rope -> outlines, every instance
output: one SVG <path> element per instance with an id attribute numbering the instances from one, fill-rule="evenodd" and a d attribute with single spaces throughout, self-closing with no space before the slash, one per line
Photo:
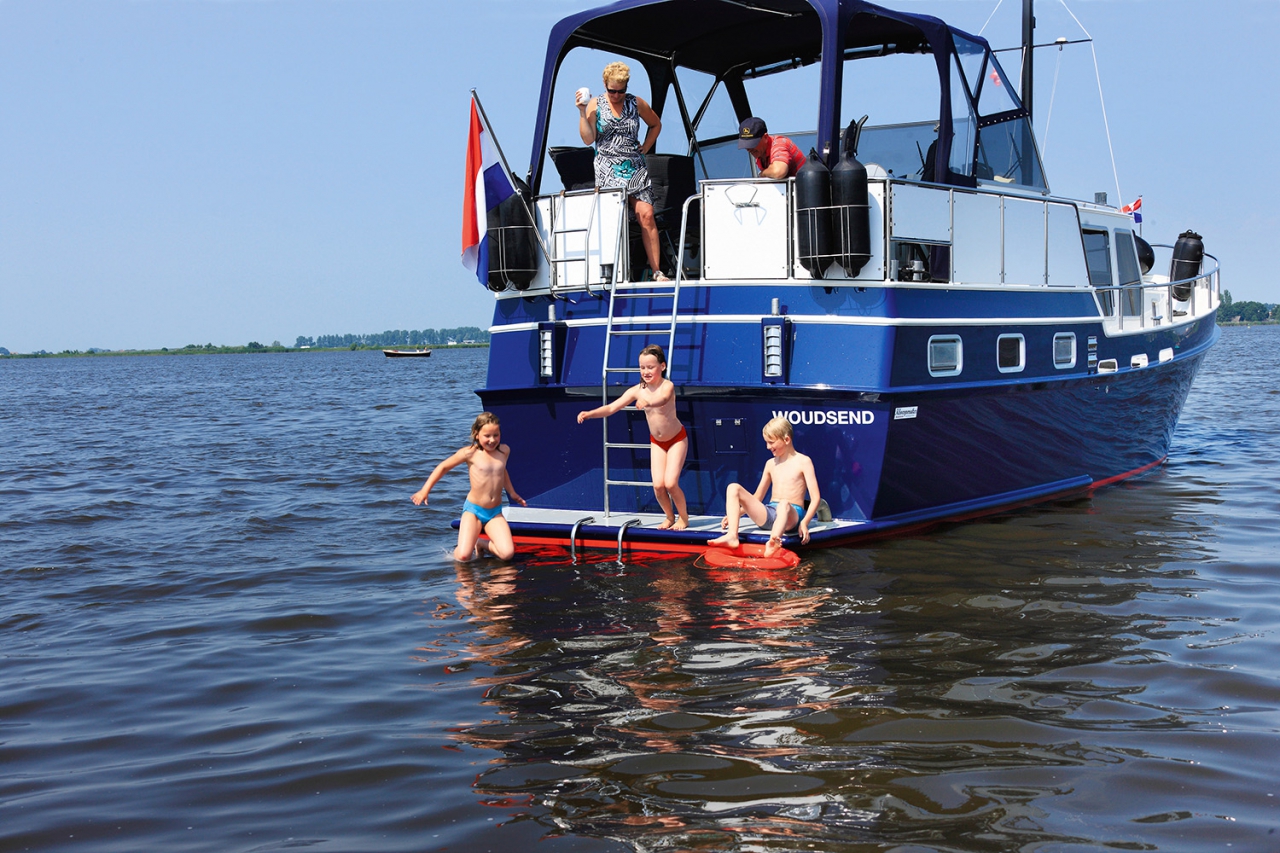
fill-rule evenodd
<path id="1" fill-rule="evenodd" d="M 1095 72 L 1107 141 L 1119 203 L 1123 204 L 1124 196 L 1121 190 L 1109 126 L 1103 93 L 1099 66 L 1092 36 L 1066 4 L 1066 0 L 1060 0 L 1064 8 L 1088 38 L 1095 68 Z"/>

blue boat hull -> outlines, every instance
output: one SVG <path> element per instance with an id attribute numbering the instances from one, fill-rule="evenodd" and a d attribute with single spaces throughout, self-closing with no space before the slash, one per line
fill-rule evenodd
<path id="1" fill-rule="evenodd" d="M 835 518 L 866 522 L 815 536 L 814 544 L 836 544 L 905 527 L 982 514 L 1108 483 L 1145 471 L 1165 459 L 1177 418 L 1205 352 L 1219 334 L 1210 316 L 1194 324 L 1105 342 L 1107 347 L 1146 351 L 1177 346 L 1173 360 L 1105 374 L 1080 369 L 1064 376 L 1041 373 L 1027 378 L 882 386 L 882 391 L 858 390 L 854 380 L 845 387 L 686 384 L 678 386 L 678 411 L 692 442 L 681 482 L 692 514 L 722 515 L 726 486 L 738 481 L 753 489 L 769 456 L 759 433 L 764 423 L 779 414 L 794 422 L 796 446 L 814 460 L 822 493 Z M 478 392 L 486 409 L 499 415 L 508 426 L 503 437 L 512 447 L 511 475 L 531 506 L 598 514 L 604 502 L 601 422 L 576 423 L 577 412 L 599 405 L 599 385 L 486 388 Z M 649 480 L 649 453 L 643 450 L 611 449 L 610 476 L 616 479 Z M 660 511 L 650 489 L 613 486 L 609 501 L 613 513 Z M 649 436 L 639 412 L 613 416 L 610 441 L 645 443 Z M 914 349 L 938 328 L 898 329 L 890 348 Z M 705 534 L 678 536 L 651 530 L 656 542 L 705 541 Z M 526 534 L 563 541 L 565 532 L 532 524 Z M 1127 354 L 1118 350 L 1103 354 L 1127 364 Z M 504 335 L 506 347 L 520 346 L 519 335 Z M 510 372 L 509 358 L 490 374 Z M 857 329 L 834 330 L 854 340 Z M 1009 331 L 998 323 L 989 334 Z M 491 357 L 504 359 L 502 346 Z"/>

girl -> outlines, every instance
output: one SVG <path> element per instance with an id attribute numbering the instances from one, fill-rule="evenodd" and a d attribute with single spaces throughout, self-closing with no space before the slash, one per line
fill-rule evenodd
<path id="1" fill-rule="evenodd" d="M 464 504 L 460 521 L 457 547 L 454 552 L 455 559 L 465 562 L 485 551 L 503 560 L 511 560 L 515 549 L 510 529 L 501 511 L 502 494 L 504 489 L 512 502 L 525 506 L 527 502 L 515 492 L 506 466 L 510 455 L 510 448 L 501 442 L 499 418 L 490 412 L 483 412 L 475 420 L 471 429 L 472 445 L 460 449 L 433 470 L 423 487 L 410 498 L 415 505 L 425 505 L 430 491 L 445 473 L 465 462 L 470 470 L 470 489 Z M 482 531 L 490 536 L 487 544 L 478 540 Z"/>
<path id="2" fill-rule="evenodd" d="M 578 414 L 578 422 L 613 414 L 632 403 L 645 413 L 651 435 L 651 471 L 654 493 L 666 517 L 665 522 L 658 525 L 658 529 L 684 530 L 689 525 L 685 496 L 677 483 L 689 449 L 687 432 L 676 416 L 674 384 L 665 377 L 666 364 L 664 350 L 659 345 L 649 345 L 642 350 L 638 360 L 642 382 L 630 388 L 613 403 Z M 678 517 L 673 514 L 673 504 Z"/>

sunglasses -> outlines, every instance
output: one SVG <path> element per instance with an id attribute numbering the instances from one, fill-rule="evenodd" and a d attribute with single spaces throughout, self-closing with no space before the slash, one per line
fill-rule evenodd
<path id="1" fill-rule="evenodd" d="M 620 89 L 614 89 L 606 87 L 606 91 L 610 94 L 625 94 L 627 91 L 627 86 Z"/>

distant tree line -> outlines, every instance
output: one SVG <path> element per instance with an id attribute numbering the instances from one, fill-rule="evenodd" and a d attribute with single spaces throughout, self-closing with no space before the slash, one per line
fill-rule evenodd
<path id="1" fill-rule="evenodd" d="M 1231 322 L 1235 321 L 1250 322 L 1260 322 L 1268 320 L 1280 320 L 1280 306 L 1273 304 L 1265 304 L 1254 301 L 1233 301 L 1230 291 L 1223 290 L 1220 306 L 1217 313 L 1218 322 Z"/>
<path id="2" fill-rule="evenodd" d="M 410 330 L 388 330 L 381 333 L 307 336 L 297 336 L 296 347 L 334 348 L 358 346 L 381 347 L 412 346 L 443 346 L 450 342 L 488 343 L 491 335 L 478 327 L 467 326 L 455 328 Z"/>

